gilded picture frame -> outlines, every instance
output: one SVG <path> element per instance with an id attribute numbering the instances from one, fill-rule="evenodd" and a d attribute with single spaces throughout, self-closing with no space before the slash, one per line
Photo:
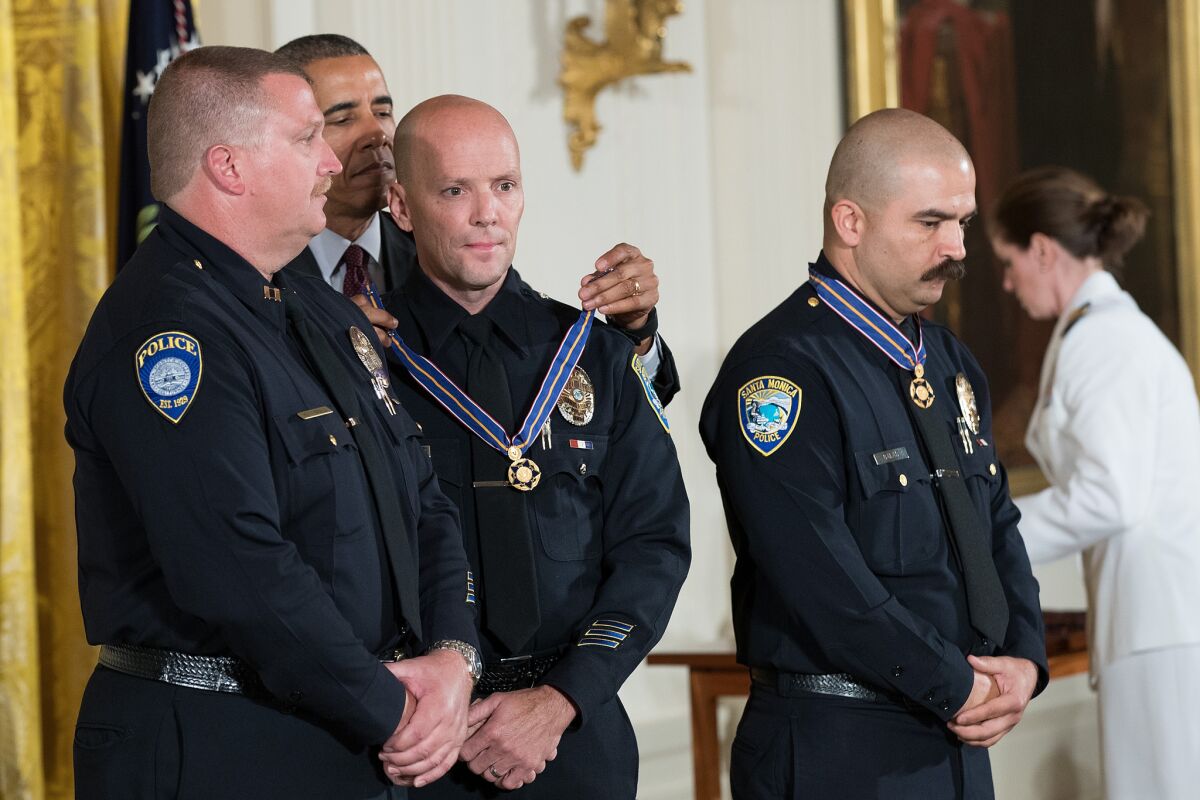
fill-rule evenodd
<path id="1" fill-rule="evenodd" d="M 1078 0 L 1079 10 L 1027 0 L 980 0 L 964 3 L 947 0 L 843 0 L 847 123 L 877 108 L 908 105 L 936 117 L 964 140 L 976 161 L 980 209 L 1013 172 L 1047 163 L 1061 163 L 1092 174 L 1111 190 L 1139 195 L 1153 208 L 1146 240 L 1129 255 L 1124 281 L 1141 305 L 1179 347 L 1195 375 L 1200 374 L 1200 76 L 1200 5 L 1181 0 L 1149 5 L 1131 0 Z M 1021 443 L 1022 419 L 1028 417 L 1049 324 L 1029 322 L 1003 293 L 981 225 L 968 240 L 968 279 L 948 292 L 932 313 L 957 331 L 983 362 L 991 380 L 997 443 L 1015 495 L 1037 490 L 1046 483 Z M 969 83 L 976 93 L 984 92 L 990 120 L 964 118 L 945 97 Z M 1092 96 L 1091 114 L 1079 113 L 1079 125 L 1098 119 L 1115 127 L 1125 120 L 1112 143 L 1091 128 L 1064 133 L 1062 126 L 1074 124 L 1072 100 Z M 1007 76 L 981 79 L 978 68 L 959 79 L 953 74 L 960 64 L 1006 61 Z M 970 130 L 992 130 L 1007 98 L 1015 120 L 986 142 L 971 141 Z M 929 74 L 938 77 L 941 89 L 913 92 Z M 1092 52 L 1094 65 L 1063 62 L 1078 52 Z M 1062 143 L 1073 135 L 1094 153 L 1076 152 Z M 976 48 L 960 58 L 946 54 L 958 46 Z M 941 99 L 940 114 L 929 112 L 930 95 Z M 1054 119 L 1055 102 L 1068 106 Z M 1106 170 L 1106 157 L 1121 166 Z M 980 305 L 981 292 L 990 292 L 987 303 Z M 1120 365 L 1114 365 L 1114 380 L 1120 380 Z M 1070 48 L 1072 36 L 1085 47 Z M 1041 14 L 1060 15 L 1051 19 L 1033 18 Z M 913 33 L 923 25 L 924 40 Z M 1049 116 L 1031 112 L 1051 108 Z"/>

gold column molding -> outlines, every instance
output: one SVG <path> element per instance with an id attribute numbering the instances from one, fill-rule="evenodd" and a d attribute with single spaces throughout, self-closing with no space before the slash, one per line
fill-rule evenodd
<path id="1" fill-rule="evenodd" d="M 1200 99 L 1200 30 L 1200 6 L 1190 0 L 1168 0 L 1168 34 L 1174 188 L 1181 350 L 1194 376 L 1200 376 Z"/>
<path id="2" fill-rule="evenodd" d="M 851 124 L 868 113 L 881 108 L 899 106 L 899 81 L 897 7 L 895 0 L 843 0 L 847 62 L 847 125 Z"/>
<path id="3" fill-rule="evenodd" d="M 595 114 L 595 98 L 602 89 L 631 76 L 665 73 L 691 72 L 691 65 L 683 61 L 667 62 L 662 57 L 666 18 L 683 12 L 683 4 L 677 0 L 606 0 L 604 41 L 591 40 L 584 32 L 591 24 L 591 18 L 585 15 L 572 18 L 566 25 L 559 83 L 564 88 L 563 115 L 570 128 L 567 144 L 575 171 L 581 170 L 586 150 L 595 144 L 600 127 Z"/>

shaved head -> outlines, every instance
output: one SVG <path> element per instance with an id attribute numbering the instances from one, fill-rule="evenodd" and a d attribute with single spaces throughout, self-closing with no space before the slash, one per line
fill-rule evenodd
<path id="1" fill-rule="evenodd" d="M 442 95 L 425 100 L 411 109 L 397 124 L 393 148 L 397 181 L 404 185 L 413 179 L 416 165 L 425 162 L 441 141 L 466 129 L 482 126 L 492 130 L 496 135 L 508 135 L 515 149 L 516 140 L 508 121 L 498 110 L 481 101 L 458 95 Z"/>
<path id="2" fill-rule="evenodd" d="M 944 127 L 924 116 L 904 109 L 884 109 L 867 115 L 851 126 L 835 150 L 827 175 L 824 215 L 823 252 L 841 276 L 896 322 L 939 300 L 945 283 L 965 276 L 964 230 L 976 213 L 974 168 L 964 147 Z"/>
<path id="3" fill-rule="evenodd" d="M 512 262 L 524 200 L 519 150 L 513 130 L 504 116 L 488 104 L 462 96 L 444 95 L 417 104 L 397 125 L 393 148 L 397 180 L 389 189 L 389 210 L 400 228 L 413 232 L 419 267 L 435 285 L 473 314 L 482 309 L 497 292 Z"/>
<path id="4" fill-rule="evenodd" d="M 904 167 L 919 163 L 940 165 L 970 160 L 966 150 L 954 136 L 938 123 L 918 113 L 906 109 L 890 108 L 873 112 L 861 118 L 851 126 L 837 147 L 831 160 L 826 181 L 826 211 L 840 200 L 849 200 L 867 208 L 877 208 L 886 204 L 906 188 L 902 173 Z"/>

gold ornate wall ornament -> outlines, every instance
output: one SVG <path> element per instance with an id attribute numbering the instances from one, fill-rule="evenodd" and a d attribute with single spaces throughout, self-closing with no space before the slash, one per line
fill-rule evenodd
<path id="1" fill-rule="evenodd" d="M 595 115 L 595 97 L 604 88 L 632 76 L 665 73 L 691 72 L 691 65 L 683 61 L 667 62 L 662 57 L 666 18 L 681 13 L 684 5 L 677 0 L 606 0 L 604 41 L 596 42 L 583 33 L 591 23 L 589 15 L 575 17 L 567 22 L 559 83 L 564 88 L 563 115 L 570 128 L 567 143 L 575 171 L 581 170 L 585 151 L 595 144 L 600 127 Z"/>

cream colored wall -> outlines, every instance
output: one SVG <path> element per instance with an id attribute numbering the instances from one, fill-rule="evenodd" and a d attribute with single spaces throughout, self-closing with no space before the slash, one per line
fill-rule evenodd
<path id="1" fill-rule="evenodd" d="M 400 112 L 423 98 L 452 91 L 492 102 L 508 116 L 521 143 L 527 202 L 516 262 L 526 280 L 567 302 L 596 256 L 618 240 L 635 243 L 654 259 L 663 283 L 660 320 L 680 366 L 684 390 L 668 409 L 692 503 L 694 561 L 664 643 L 678 647 L 730 637 L 728 583 L 732 561 L 712 470 L 695 430 L 699 408 L 723 354 L 739 333 L 797 287 L 820 246 L 823 174 L 842 127 L 838 2 L 809 0 L 688 0 L 684 14 L 669 21 L 665 57 L 690 61 L 693 74 L 639 78 L 601 95 L 596 109 L 604 129 L 581 174 L 570 169 L 556 76 L 565 20 L 582 12 L 603 19 L 602 0 L 338 0 L 201 0 L 200 23 L 204 42 L 273 48 L 299 35 L 323 31 L 347 34 L 366 45 L 382 66 Z M 996 782 L 1002 798 L 1076 798 L 1095 784 L 1090 701 L 1080 679 L 1051 689 L 1051 700 L 1035 703 L 1021 728 L 995 751 Z M 686 679 L 681 669 L 641 667 L 621 691 L 643 752 L 640 797 L 647 800 L 692 796 Z M 1076 577 L 1068 573 L 1047 582 L 1070 590 Z M 731 733 L 738 705 L 733 702 L 725 732 Z M 1059 792 L 1055 786 L 1082 787 L 1084 792 Z"/>

